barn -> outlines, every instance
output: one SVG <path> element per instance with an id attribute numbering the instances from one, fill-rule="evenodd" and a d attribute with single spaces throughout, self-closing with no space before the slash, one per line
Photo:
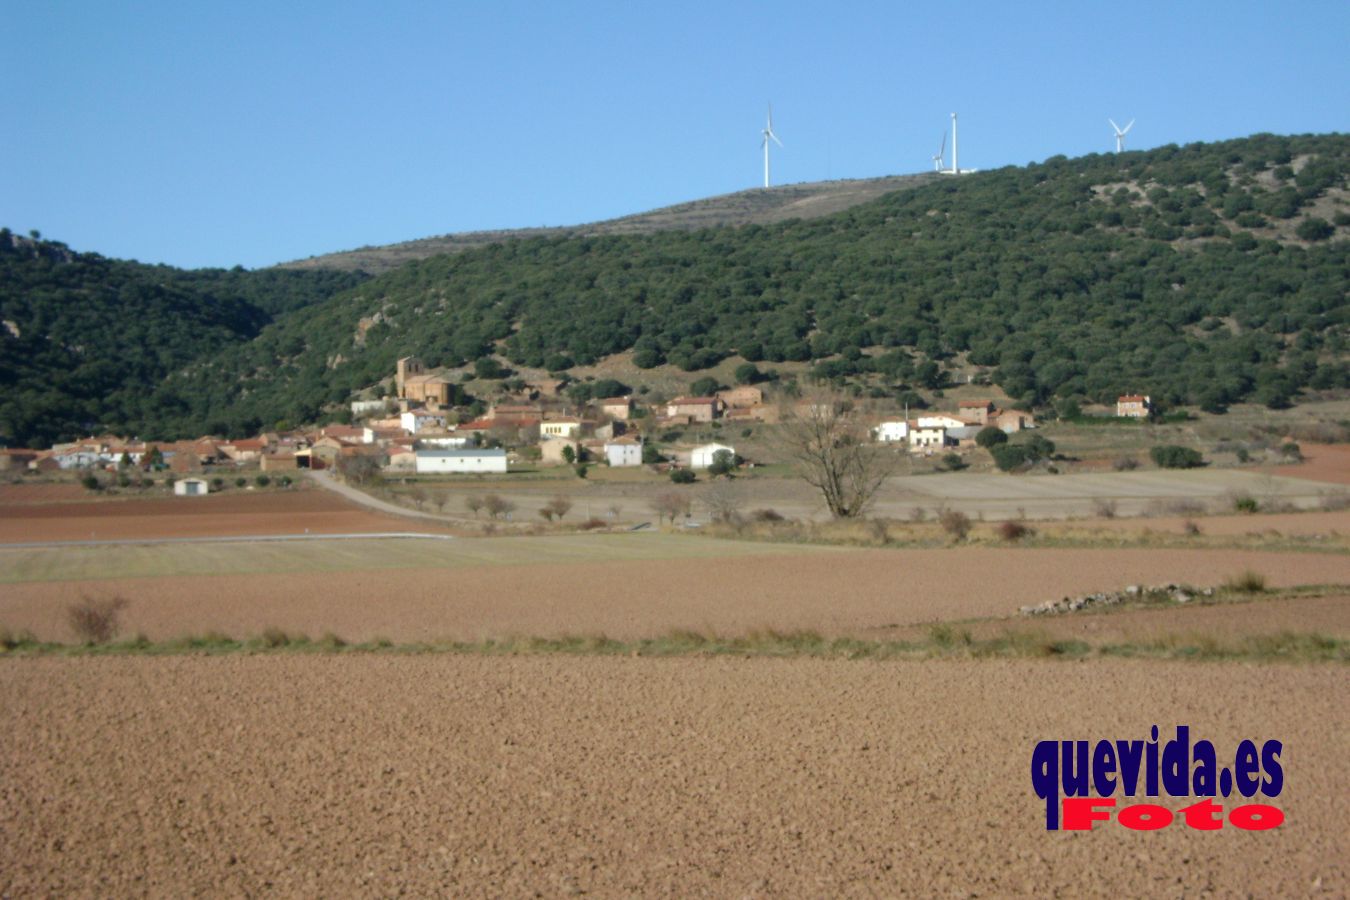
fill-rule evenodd
<path id="1" fill-rule="evenodd" d="M 418 474 L 449 473 L 506 473 L 508 469 L 506 453 L 503 449 L 486 449 L 480 448 L 460 450 L 420 450 L 416 452 L 416 470 Z"/>

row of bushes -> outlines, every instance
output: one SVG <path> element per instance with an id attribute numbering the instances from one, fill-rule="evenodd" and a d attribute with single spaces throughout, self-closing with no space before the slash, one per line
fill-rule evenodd
<path id="1" fill-rule="evenodd" d="M 146 489 L 154 486 L 154 479 L 148 476 L 137 479 L 125 474 L 119 474 L 113 482 L 107 484 L 95 474 L 89 472 L 79 480 L 82 486 L 91 491 L 102 490 L 114 484 L 121 488 L 132 487 Z M 265 474 L 259 474 L 252 479 L 256 487 L 267 487 L 273 483 L 272 477 Z M 213 477 L 210 482 L 212 490 L 219 491 L 226 487 L 228 481 L 221 477 Z M 295 479 L 288 475 L 281 475 L 275 479 L 278 486 L 289 487 Z M 233 479 L 234 487 L 243 488 L 249 484 L 249 478 L 242 476 Z M 167 476 L 162 483 L 165 487 L 171 488 L 178 479 L 176 476 Z"/>

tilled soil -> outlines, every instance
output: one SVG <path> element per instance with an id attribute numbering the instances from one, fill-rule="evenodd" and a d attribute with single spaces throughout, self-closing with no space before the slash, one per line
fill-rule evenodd
<path id="1" fill-rule="evenodd" d="M 1283 466 L 1269 467 L 1262 470 L 1274 475 L 1318 481 L 1342 485 L 1350 485 L 1350 447 L 1343 445 L 1307 443 L 1302 445 L 1303 463 Z"/>
<path id="2" fill-rule="evenodd" d="M 38 504 L 15 501 L 12 487 L 9 503 L 0 503 L 0 543 L 260 535 L 327 534 L 359 532 L 438 531 L 434 523 L 404 519 L 363 510 L 331 494 L 317 490 L 224 494 L 201 497 L 78 501 Z"/>
<path id="3" fill-rule="evenodd" d="M 0 659 L 0 895 L 226 895 L 659 896 L 1034 896 L 1331 895 L 1350 893 L 1350 843 L 1344 825 L 1344 797 L 1350 792 L 1345 669 L 1339 666 L 1031 661 L 852 662 L 799 659 L 237 655 L 225 657 Z M 1166 741 L 1182 723 L 1230 759 L 1240 739 L 1283 741 L 1285 825 L 1268 832 L 1190 830 L 1179 821 L 1158 832 L 1137 832 L 1107 821 L 1091 832 L 1049 832 L 1029 778 L 1035 742 L 1050 739 L 1146 739 L 1156 723 Z"/>
<path id="4" fill-rule="evenodd" d="M 1250 568 L 1266 576 L 1269 586 L 1350 583 L 1350 558 L 1334 554 L 1250 552 L 1231 550 L 1156 550 L 1001 549 L 968 547 L 930 550 L 869 550 L 709 559 L 657 560 L 359 571 L 318 574 L 224 575 L 9 584 L 0 595 L 0 626 L 51 640 L 70 640 L 66 606 L 85 597 L 123 596 L 129 600 L 122 633 L 142 633 L 156 640 L 215 631 L 237 637 L 254 636 L 271 626 L 316 637 L 328 631 L 352 642 L 384 637 L 397 642 L 445 639 L 470 640 L 516 636 L 606 635 L 624 639 L 655 637 L 677 628 L 732 635 L 758 630 L 814 629 L 828 635 L 855 634 L 883 627 L 1012 615 L 1023 605 L 1139 583 L 1183 582 L 1201 586 L 1217 584 Z"/>

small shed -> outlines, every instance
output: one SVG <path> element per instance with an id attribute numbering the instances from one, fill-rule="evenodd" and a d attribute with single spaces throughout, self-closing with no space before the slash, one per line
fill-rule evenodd
<path id="1" fill-rule="evenodd" d="M 642 442 L 635 436 L 626 436 L 615 439 L 604 444 L 604 451 L 606 459 L 611 467 L 633 467 L 642 465 Z"/>
<path id="2" fill-rule="evenodd" d="M 698 469 L 706 469 L 712 466 L 718 452 L 725 451 L 734 456 L 735 452 L 734 447 L 717 443 L 711 443 L 695 448 L 691 454 L 691 468 Z"/>
<path id="3" fill-rule="evenodd" d="M 186 478 L 175 481 L 173 489 L 176 496 L 200 496 L 208 494 L 210 490 L 209 482 L 201 478 Z"/>

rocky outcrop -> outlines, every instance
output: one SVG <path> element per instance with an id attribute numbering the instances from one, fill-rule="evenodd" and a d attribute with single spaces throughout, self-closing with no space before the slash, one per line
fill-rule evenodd
<path id="1" fill-rule="evenodd" d="M 1168 584 L 1159 586 L 1131 585 L 1118 592 L 1101 592 L 1075 597 L 1066 597 L 1020 608 L 1018 613 L 1025 616 L 1057 615 L 1130 602 L 1151 604 L 1188 603 L 1200 596 L 1207 597 L 1214 595 L 1214 588 L 1197 589 L 1186 585 Z"/>

